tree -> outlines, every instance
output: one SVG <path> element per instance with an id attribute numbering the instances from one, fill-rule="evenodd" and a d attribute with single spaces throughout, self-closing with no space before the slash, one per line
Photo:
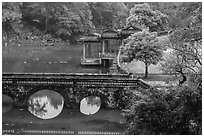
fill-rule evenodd
<path id="1" fill-rule="evenodd" d="M 134 34 L 125 40 L 124 51 L 122 59 L 123 61 L 128 62 L 132 61 L 134 59 L 144 62 L 146 67 L 145 68 L 145 77 L 149 76 L 148 75 L 148 67 L 150 64 L 154 64 L 155 66 L 160 60 L 161 62 L 163 50 L 162 43 L 159 43 L 157 36 L 157 33 L 151 32 L 147 31 L 149 30 L 144 29 L 142 32 L 138 32 Z"/>
<path id="2" fill-rule="evenodd" d="M 113 2 L 115 3 L 111 3 L 111 7 L 113 14 L 113 28 L 116 29 L 116 30 L 124 27 L 126 22 L 125 21 L 125 20 L 128 16 L 128 11 L 129 11 L 125 4 L 121 2 Z"/>
<path id="3" fill-rule="evenodd" d="M 18 29 L 20 22 L 21 24 L 22 14 L 21 9 L 22 3 L 16 2 L 3 2 L 2 5 L 2 22 L 3 32 L 8 31 L 15 31 L 13 32 L 18 33 Z"/>
<path id="4" fill-rule="evenodd" d="M 82 34 L 86 35 L 91 33 L 95 31 L 95 27 L 92 22 L 92 15 L 90 9 L 90 7 L 88 3 L 64 3 L 64 5 L 61 5 L 61 9 L 58 15 L 57 14 L 58 25 L 60 29 L 56 32 L 60 35 L 62 35 L 67 34 L 64 36 L 68 35 L 70 39 L 69 40 L 73 43 L 75 43 L 78 36 L 82 35 Z"/>
<path id="5" fill-rule="evenodd" d="M 180 73 L 185 78 L 184 73 L 191 73 L 196 74 L 201 73 L 202 63 L 202 22 L 201 18 L 202 14 L 201 7 L 202 5 L 199 3 L 181 3 L 176 16 L 182 19 L 179 24 L 183 24 L 180 26 L 177 25 L 177 27 L 169 37 L 171 44 L 170 43 L 170 48 L 174 50 L 171 56 L 172 57 L 165 60 L 167 61 L 162 64 L 164 72 L 176 73 Z"/>
<path id="6" fill-rule="evenodd" d="M 129 62 L 133 60 L 134 59 L 141 61 L 145 63 L 145 77 L 149 76 L 148 75 L 148 67 L 151 63 L 152 64 L 156 65 L 162 58 L 162 52 L 163 48 L 162 45 L 163 43 L 158 43 L 157 33 L 151 33 L 157 31 L 162 31 L 166 29 L 168 20 L 167 16 L 161 13 L 160 11 L 156 10 L 152 10 L 151 6 L 146 3 L 141 3 L 143 4 L 135 4 L 135 5 L 130 11 L 130 15 L 127 19 L 126 22 L 126 26 L 138 27 L 144 29 L 142 32 L 139 32 L 129 37 L 126 41 L 125 48 L 126 46 L 124 57 L 124 61 L 128 61 Z"/>
<path id="7" fill-rule="evenodd" d="M 174 45 L 172 46 L 174 51 L 171 52 L 173 53 L 170 53 L 169 57 L 165 59 L 166 60 L 162 63 L 161 64 L 163 68 L 161 69 L 165 72 L 169 74 L 174 74 L 178 72 L 182 74 L 183 73 L 199 73 L 200 69 L 201 71 L 202 63 L 202 46 L 201 42 L 203 41 L 199 40 L 201 41 L 195 41 L 195 42 L 191 44 L 187 43 L 178 45 Z M 178 71 L 182 69 L 182 71 Z"/>
<path id="8" fill-rule="evenodd" d="M 128 14 L 128 10 L 126 6 L 122 3 L 117 2 L 97 2 L 93 3 L 89 3 L 91 12 L 92 12 L 93 19 L 92 21 L 96 28 L 99 32 L 103 31 L 107 29 L 117 29 L 122 28 L 125 24 L 125 19 L 127 18 Z"/>
<path id="9" fill-rule="evenodd" d="M 126 23 L 127 26 L 133 26 L 138 27 L 144 29 L 148 27 L 150 31 L 150 32 L 157 31 L 164 31 L 166 29 L 168 21 L 168 17 L 160 12 L 161 11 L 156 10 L 152 10 L 151 6 L 149 4 L 145 3 L 141 4 L 135 4 L 134 8 L 131 8 L 130 12 L 130 16 L 127 18 Z"/>
<path id="10" fill-rule="evenodd" d="M 12 30 L 12 29 L 16 32 L 22 33 L 22 28 L 20 26 L 24 25 L 24 28 L 30 27 L 34 27 L 42 32 L 42 35 L 50 34 L 54 37 L 60 38 L 64 40 L 69 40 L 70 43 L 76 43 L 78 38 L 82 35 L 88 35 L 96 31 L 96 30 L 100 32 L 106 29 L 116 29 L 121 28 L 125 25 L 125 20 L 128 14 L 128 10 L 123 3 L 112 3 L 106 2 L 107 3 L 102 3 L 74 2 L 24 2 L 20 3 L 18 2 L 14 3 L 12 2 L 10 3 L 3 3 L 3 12 L 2 17 L 3 27 L 3 31 L 6 29 Z M 22 40 L 23 38 L 22 34 L 18 36 L 22 36 Z"/>
<path id="11" fill-rule="evenodd" d="M 156 89 L 150 89 L 146 91 L 140 90 L 133 90 L 131 98 L 132 103 L 128 107 L 124 114 L 126 118 L 126 123 L 128 127 L 126 131 L 127 134 L 169 134 L 181 134 L 183 135 L 202 134 L 202 70 L 201 72 L 202 64 L 201 49 L 202 37 L 201 33 L 202 27 L 202 11 L 202 3 L 190 3 L 184 3 L 176 4 L 176 8 L 175 15 L 179 21 L 177 23 L 174 19 L 174 25 L 172 25 L 173 32 L 169 37 L 171 44 L 168 46 L 174 50 L 165 63 L 164 69 L 168 72 L 176 72 L 184 75 L 184 72 L 192 72 L 185 84 L 180 86 L 166 87 L 160 87 L 160 90 Z"/>
<path id="12" fill-rule="evenodd" d="M 65 40 L 69 39 L 72 43 L 76 42 L 76 38 L 80 35 L 89 33 L 95 30 L 95 29 L 91 21 L 92 19 L 92 15 L 88 3 L 81 3 L 83 2 L 75 3 L 66 3 L 64 2 L 60 3 L 46 2 L 42 2 L 38 3 L 37 2 L 33 3 L 23 3 L 23 20 L 28 23 L 48 33 L 52 34 Z"/>

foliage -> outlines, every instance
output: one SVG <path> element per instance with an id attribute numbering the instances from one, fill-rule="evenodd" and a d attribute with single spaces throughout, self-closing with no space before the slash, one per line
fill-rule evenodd
<path id="1" fill-rule="evenodd" d="M 58 36 L 64 40 L 68 39 L 66 38 L 71 38 L 72 41 L 74 39 L 70 36 L 76 36 L 82 33 L 90 33 L 90 31 L 94 29 L 93 25 L 91 21 L 92 17 L 89 9 L 89 5 L 85 3 L 53 3 L 46 2 L 42 3 L 24 3 L 24 7 L 23 14 L 24 20 L 37 27 L 47 32 Z"/>
<path id="2" fill-rule="evenodd" d="M 181 18 L 181 22 L 182 22 L 180 27 L 182 28 L 187 27 L 192 27 L 201 26 L 202 20 L 202 3 L 200 2 L 186 2 L 182 3 L 178 8 L 178 12 L 177 10 L 176 17 L 177 17 Z"/>
<path id="3" fill-rule="evenodd" d="M 124 2 L 125 5 L 129 10 L 135 6 L 135 4 L 143 4 L 145 2 Z"/>
<path id="4" fill-rule="evenodd" d="M 163 68 L 167 72 L 176 72 L 181 69 L 180 73 L 187 72 L 192 72 L 185 84 L 181 86 L 177 87 L 165 87 L 158 89 L 152 89 L 145 91 L 142 90 L 138 91 L 134 90 L 131 98 L 132 104 L 123 112 L 127 120 L 126 123 L 128 128 L 126 134 L 185 134 L 202 134 L 202 74 L 201 70 L 202 66 L 201 47 L 202 41 L 202 24 L 201 26 L 202 18 L 202 13 L 201 11 L 202 7 L 202 3 L 195 3 L 175 3 L 171 8 L 167 6 L 166 8 L 170 11 L 175 10 L 172 14 L 167 14 L 172 18 L 170 26 L 172 29 L 172 33 L 169 37 L 171 44 L 168 45 L 172 50 L 172 54 L 168 58 L 165 63 Z"/>
<path id="5" fill-rule="evenodd" d="M 201 3 L 182 3 L 179 7 L 179 8 L 176 15 L 177 17 L 181 18 L 181 21 L 177 23 L 183 24 L 181 26 L 177 26 L 177 27 L 169 37 L 171 44 L 168 46 L 175 51 L 172 54 L 172 58 L 167 59 L 165 63 L 163 65 L 163 69 L 167 72 L 173 72 L 175 73 L 178 68 L 181 68 L 183 72 L 189 73 L 197 73 L 201 70 L 202 64 L 202 17 L 201 19 L 202 14 L 201 7 Z"/>
<path id="6" fill-rule="evenodd" d="M 21 19 L 22 13 L 21 15 L 20 8 L 21 3 L 17 3 L 15 2 L 13 3 L 2 3 L 3 10 L 2 11 L 2 21 L 5 22 L 9 21 L 13 21 Z"/>
<path id="7" fill-rule="evenodd" d="M 154 10 L 158 10 L 167 15 L 168 17 L 168 24 L 167 24 L 169 29 L 174 29 L 180 25 L 180 23 L 179 23 L 181 19 L 177 17 L 176 18 L 176 13 L 178 9 L 178 8 L 182 2 L 150 2 L 149 4 L 151 5 Z"/>
<path id="8" fill-rule="evenodd" d="M 127 18 L 126 23 L 127 26 L 135 26 L 144 29 L 148 27 L 151 32 L 156 31 L 164 31 L 166 29 L 168 21 L 168 17 L 160 12 L 161 11 L 156 10 L 152 10 L 151 6 L 149 4 L 145 3 L 141 4 L 135 4 L 134 9 L 133 7 L 130 11 L 130 16 Z"/>
<path id="9" fill-rule="evenodd" d="M 163 71 L 169 74 L 175 74 L 180 69 L 182 69 L 182 72 L 187 73 L 193 73 L 198 74 L 202 67 L 202 64 L 201 41 L 199 42 L 195 42 L 193 45 L 189 44 L 184 45 L 184 44 L 174 48 L 174 49 L 168 58 L 167 57 L 163 63 L 161 63 Z"/>
<path id="10" fill-rule="evenodd" d="M 202 85 L 201 76 L 198 76 L 196 82 L 192 82 L 194 83 L 193 89 L 191 84 L 191 86 L 165 88 L 161 89 L 163 90 L 152 89 L 145 91 L 139 91 L 133 90 L 133 93 L 131 97 L 132 104 L 124 111 L 124 115 L 126 119 L 126 123 L 127 127 L 126 134 L 152 134 L 150 135 L 159 134 L 168 135 L 172 134 L 176 135 L 180 134 L 184 135 L 185 134 L 201 134 L 202 130 Z"/>
<path id="11" fill-rule="evenodd" d="M 19 33 L 19 28 L 22 26 L 20 25 L 22 16 L 21 9 L 22 3 L 16 2 L 11 2 L 13 3 L 7 2 L 3 2 L 2 5 L 2 26 L 3 34 L 4 34 L 8 31 L 13 31 L 15 33 Z"/>
<path id="12" fill-rule="evenodd" d="M 182 3 L 176 14 L 176 17 L 180 17 L 181 19 L 181 26 L 179 26 L 174 30 L 172 35 L 170 35 L 170 39 L 172 44 L 178 44 L 190 42 L 198 41 L 202 39 L 202 4 L 200 3 Z"/>
<path id="13" fill-rule="evenodd" d="M 22 31 L 23 31 L 23 27 L 30 26 L 35 27 L 43 32 L 39 35 L 51 34 L 52 37 L 59 38 L 63 40 L 68 40 L 72 43 L 76 43 L 79 36 L 84 35 L 88 35 L 96 31 L 104 31 L 104 29 L 108 29 L 112 28 L 116 29 L 124 27 L 125 21 L 126 16 L 127 18 L 128 10 L 123 3 L 114 3 L 108 2 L 104 3 L 92 2 L 35 2 L 21 2 L 23 3 L 17 2 L 4 2 L 2 6 L 2 11 L 3 33 L 4 37 L 6 42 L 11 39 L 9 36 L 16 37 L 6 33 L 14 30 L 15 34 L 17 31 L 17 36 L 21 36 L 24 35 Z M 17 39 L 21 42 L 18 37 L 14 39 Z M 30 29 L 31 33 L 32 33 L 33 29 Z"/>
<path id="14" fill-rule="evenodd" d="M 152 64 L 156 65 L 162 58 L 163 47 L 163 43 L 159 42 L 158 40 L 157 33 L 152 32 L 148 32 L 150 31 L 144 29 L 142 32 L 138 32 L 134 34 L 125 40 L 124 51 L 122 59 L 123 61 L 128 62 L 132 61 L 134 59 L 141 61 L 145 63 L 146 67 L 151 64 Z M 147 73 L 147 70 L 146 71 Z M 147 74 L 146 75 L 147 77 Z"/>
<path id="15" fill-rule="evenodd" d="M 115 2 L 97 2 L 95 3 L 89 3 L 91 12 L 92 12 L 93 18 L 92 22 L 96 27 L 97 31 L 101 32 L 107 29 L 117 29 L 122 28 L 125 24 L 125 19 L 127 16 L 128 10 L 124 4 L 123 3 Z"/>

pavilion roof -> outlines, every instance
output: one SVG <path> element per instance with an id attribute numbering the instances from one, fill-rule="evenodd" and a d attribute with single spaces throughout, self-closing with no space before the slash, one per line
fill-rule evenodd
<path id="1" fill-rule="evenodd" d="M 93 33 L 95 34 L 91 34 L 90 36 L 84 36 L 79 39 L 80 42 L 102 42 L 100 41 L 101 39 L 101 35 L 96 33 Z"/>
<path id="2" fill-rule="evenodd" d="M 117 30 L 109 29 L 110 30 L 106 30 L 102 32 L 102 39 L 118 39 L 119 38 L 118 34 L 119 34 Z"/>

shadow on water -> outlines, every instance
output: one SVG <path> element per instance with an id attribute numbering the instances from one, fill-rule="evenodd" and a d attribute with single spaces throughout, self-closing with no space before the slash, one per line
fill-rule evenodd
<path id="1" fill-rule="evenodd" d="M 102 129 L 105 128 L 110 129 L 108 130 L 113 130 L 117 132 L 118 131 L 122 131 L 124 128 L 124 124 L 121 124 L 121 121 L 120 123 L 115 121 L 103 120 L 89 120 L 91 121 L 87 121 L 83 122 L 83 124 L 88 125 L 94 125 L 95 126 L 95 130 L 102 128 Z M 99 126 L 98 129 L 96 125 L 97 125 Z M 101 128 L 100 124 L 101 125 L 103 126 Z"/>
<path id="2" fill-rule="evenodd" d="M 13 99 L 6 95 L 2 94 L 2 114 L 6 113 L 10 111 L 11 111 L 11 110 L 13 107 L 13 102 L 14 104 Z"/>
<path id="3" fill-rule="evenodd" d="M 85 98 L 81 100 L 81 107 L 85 112 L 81 111 L 82 109 L 78 110 L 79 109 L 71 109 L 63 108 L 64 100 L 62 96 L 58 93 L 54 91 L 48 90 L 41 90 L 30 96 L 28 103 L 29 102 L 28 108 L 19 108 L 13 107 L 13 101 L 8 97 L 3 100 L 3 106 L 8 103 L 7 107 L 3 107 L 2 114 L 2 129 L 8 131 L 12 130 L 21 131 L 25 130 L 26 131 L 31 131 L 35 130 L 42 131 L 46 130 L 53 131 L 72 131 L 77 133 L 80 131 L 103 132 L 120 132 L 124 131 L 125 126 L 121 122 L 121 120 L 124 120 L 119 110 L 106 110 L 100 108 L 101 104 L 100 97 L 94 96 L 90 96 Z M 21 134 L 20 132 L 15 134 Z M 35 133 L 30 133 L 33 134 Z"/>

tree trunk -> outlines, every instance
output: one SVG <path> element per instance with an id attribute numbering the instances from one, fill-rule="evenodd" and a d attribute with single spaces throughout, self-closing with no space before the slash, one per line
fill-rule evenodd
<path id="1" fill-rule="evenodd" d="M 145 78 L 148 77 L 148 65 L 149 64 L 145 63 Z"/>
<path id="2" fill-rule="evenodd" d="M 187 78 L 183 72 L 182 68 L 181 68 L 178 70 L 176 71 L 179 72 L 182 76 L 182 80 L 179 80 L 179 84 L 180 86 L 185 82 L 187 81 Z"/>
<path id="3" fill-rule="evenodd" d="M 47 27 L 48 19 L 46 17 L 45 22 L 45 33 L 47 31 Z"/>

